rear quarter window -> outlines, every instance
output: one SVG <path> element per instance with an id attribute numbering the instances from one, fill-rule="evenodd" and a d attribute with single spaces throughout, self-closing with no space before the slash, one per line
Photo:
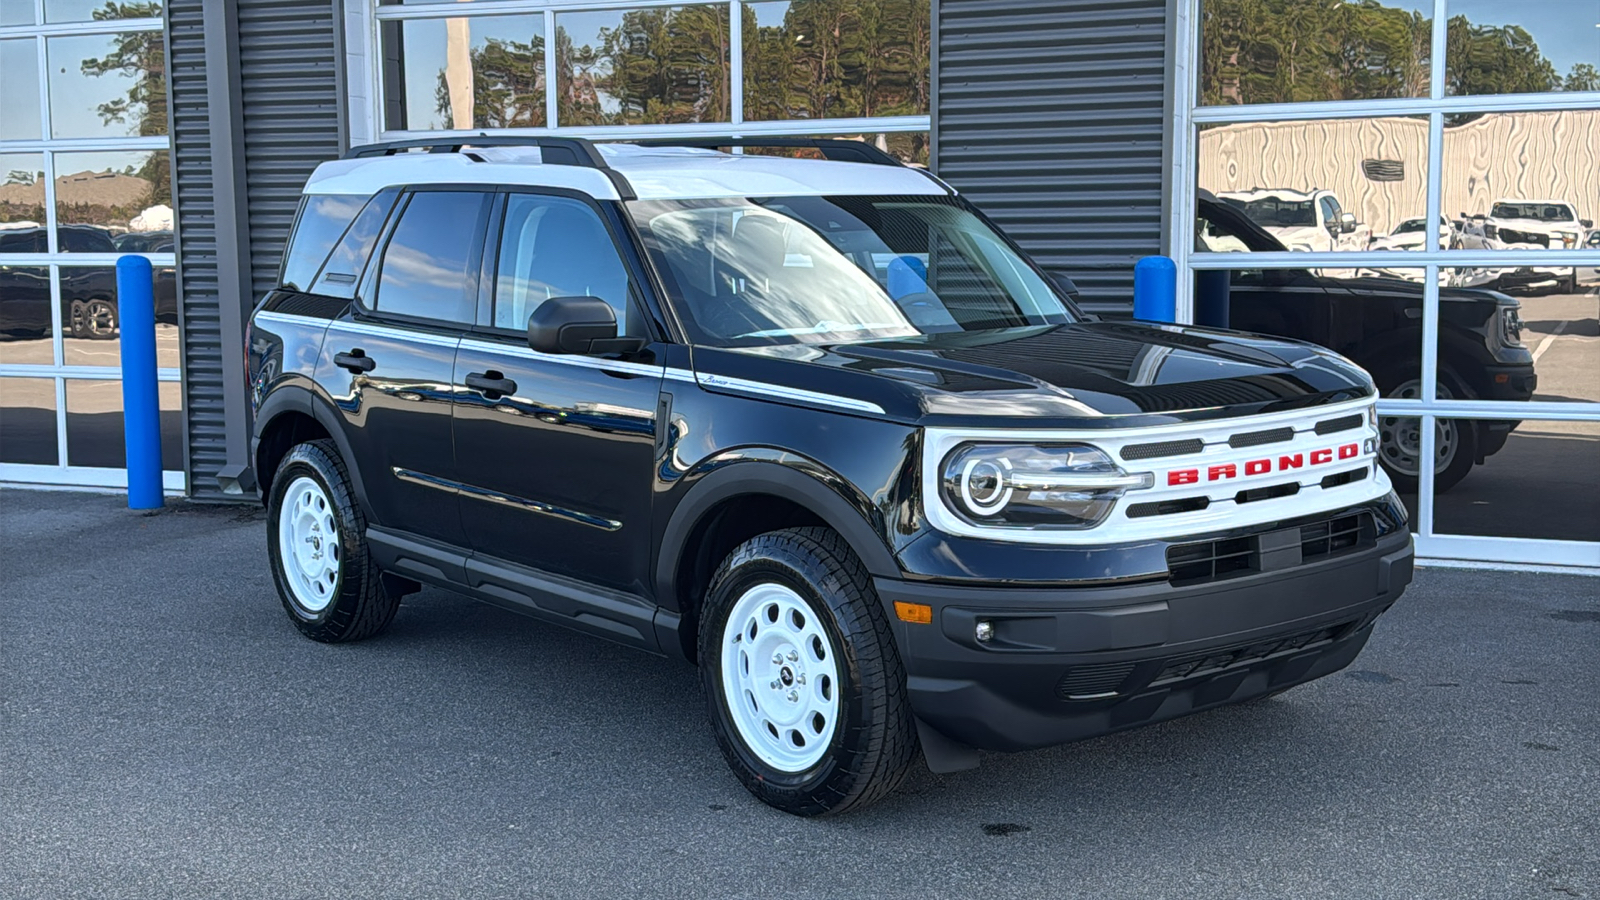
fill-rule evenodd
<path id="1" fill-rule="evenodd" d="M 316 276 L 330 252 L 369 199 L 364 195 L 308 195 L 299 213 L 285 257 L 279 285 L 289 290 L 309 291 Z"/>

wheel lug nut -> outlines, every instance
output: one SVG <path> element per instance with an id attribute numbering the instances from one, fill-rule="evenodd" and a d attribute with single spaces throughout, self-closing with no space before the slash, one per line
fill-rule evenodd
<path id="1" fill-rule="evenodd" d="M 796 661 L 799 659 L 798 653 L 794 650 L 790 650 L 787 655 L 787 657 L 791 662 Z"/>
<path id="2" fill-rule="evenodd" d="M 791 690 L 788 695 L 788 700 L 791 702 L 797 702 L 799 698 L 799 694 L 798 691 Z"/>
<path id="3" fill-rule="evenodd" d="M 771 683 L 771 689 L 778 690 L 781 686 L 779 680 L 773 680 Z"/>
<path id="4" fill-rule="evenodd" d="M 783 661 L 783 656 L 781 652 L 779 653 L 775 653 L 773 659 L 773 663 L 780 666 Z"/>

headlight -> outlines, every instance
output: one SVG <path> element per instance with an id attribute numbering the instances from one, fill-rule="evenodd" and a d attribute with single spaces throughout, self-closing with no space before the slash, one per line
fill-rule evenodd
<path id="1" fill-rule="evenodd" d="M 1154 473 L 1127 473 L 1097 448 L 1080 444 L 1032 445 L 961 444 L 946 457 L 942 465 L 941 494 L 946 507 L 973 525 L 1049 529 L 1090 529 L 1104 520 L 1125 491 L 1152 487 Z"/>
<path id="2" fill-rule="evenodd" d="M 1500 307 L 1498 314 L 1499 338 L 1502 345 L 1508 347 L 1522 347 L 1521 330 L 1522 325 L 1517 307 L 1511 306 Z"/>
<path id="3" fill-rule="evenodd" d="M 1483 228 L 1484 235 L 1488 238 L 1498 238 L 1498 226 L 1491 224 L 1486 224 Z"/>
<path id="4" fill-rule="evenodd" d="M 1575 247 L 1579 238 L 1576 233 L 1560 232 L 1554 232 L 1553 237 L 1559 239 L 1565 249 L 1570 249 Z"/>

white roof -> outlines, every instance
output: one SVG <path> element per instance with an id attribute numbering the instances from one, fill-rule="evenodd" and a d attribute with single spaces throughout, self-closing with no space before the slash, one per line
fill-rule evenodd
<path id="1" fill-rule="evenodd" d="M 1309 192 L 1290 189 L 1257 188 L 1245 191 L 1226 191 L 1218 192 L 1216 196 L 1220 198 L 1235 199 L 1247 201 L 1268 198 L 1283 199 L 1297 201 L 1310 200 L 1322 195 L 1331 194 L 1329 190 L 1317 189 Z"/>
<path id="2" fill-rule="evenodd" d="M 944 186 L 923 172 L 906 167 L 726 153 L 700 148 L 649 147 L 627 144 L 597 144 L 608 165 L 624 176 L 640 200 L 821 195 L 938 195 L 946 193 Z M 389 186 L 425 184 L 476 184 L 556 187 L 580 191 L 598 199 L 620 199 L 615 185 L 602 170 L 579 166 L 542 164 L 538 147 L 472 147 L 461 153 L 402 153 L 389 156 L 332 161 L 320 165 L 306 184 L 305 193 L 368 195 Z"/>

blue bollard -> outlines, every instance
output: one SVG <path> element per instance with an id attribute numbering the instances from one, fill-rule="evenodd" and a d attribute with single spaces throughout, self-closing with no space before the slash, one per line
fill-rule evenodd
<path id="1" fill-rule="evenodd" d="M 1175 322 L 1176 314 L 1177 267 L 1173 259 L 1163 256 L 1150 256 L 1141 259 L 1136 263 L 1134 277 L 1134 318 L 1139 320 L 1168 323 Z"/>
<path id="2" fill-rule="evenodd" d="M 126 457 L 129 508 L 135 510 L 160 509 L 164 502 L 163 491 L 152 265 L 142 256 L 124 255 L 117 260 L 117 301 L 121 351 Z"/>

